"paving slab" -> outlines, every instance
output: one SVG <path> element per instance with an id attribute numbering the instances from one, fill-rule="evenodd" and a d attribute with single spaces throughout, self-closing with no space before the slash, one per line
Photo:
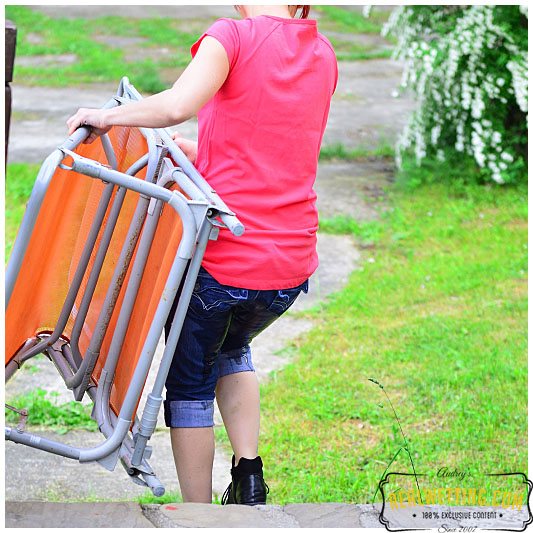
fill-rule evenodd
<path id="1" fill-rule="evenodd" d="M 33 528 L 37 527 L 54 528 L 154 528 L 153 524 L 145 517 L 140 506 L 134 502 L 102 503 L 95 504 L 88 502 L 83 503 L 29 502 L 6 502 L 5 524 L 6 528 Z"/>
<path id="2" fill-rule="evenodd" d="M 302 504 L 291 504 L 285 505 L 283 509 L 285 513 L 294 517 L 298 522 L 301 527 L 350 528 L 358 527 L 360 524 L 361 509 L 355 505 L 340 503 L 306 503 Z"/>
<path id="3" fill-rule="evenodd" d="M 197 503 L 183 503 L 161 505 L 161 512 L 178 527 L 213 528 L 227 527 L 238 528 L 290 528 L 299 527 L 298 522 L 292 517 L 284 513 L 281 507 L 268 505 L 264 506 L 255 506 L 233 505 L 222 506 Z"/>

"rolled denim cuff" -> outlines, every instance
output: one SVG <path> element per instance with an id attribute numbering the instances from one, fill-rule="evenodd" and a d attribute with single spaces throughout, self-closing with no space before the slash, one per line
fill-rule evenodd
<path id="1" fill-rule="evenodd" d="M 214 426 L 214 402 L 203 400 L 194 401 L 176 400 L 164 400 L 164 409 L 165 423 L 167 427 L 175 428 L 192 427 L 210 427 Z"/>
<path id="2" fill-rule="evenodd" d="M 250 346 L 248 344 L 247 346 L 219 354 L 218 371 L 219 378 L 230 374 L 247 371 L 255 371 L 252 363 Z"/>

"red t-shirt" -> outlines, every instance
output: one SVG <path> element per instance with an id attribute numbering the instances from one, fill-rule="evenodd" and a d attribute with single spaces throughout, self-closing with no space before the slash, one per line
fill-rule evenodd
<path id="1" fill-rule="evenodd" d="M 321 142 L 338 74 L 335 54 L 329 41 L 318 32 L 315 20 L 289 19 L 263 15 L 242 20 L 224 19 L 217 20 L 191 48 L 193 57 L 206 34 L 215 38 L 225 47 L 229 62 L 229 75 L 217 94 L 198 112 L 198 143 L 197 168 L 244 225 L 245 233 L 236 238 L 227 230 L 221 230 L 217 241 L 209 241 L 202 265 L 221 284 L 251 289 L 287 289 L 303 283 L 317 268 L 316 237 L 318 222 L 314 185 Z"/>

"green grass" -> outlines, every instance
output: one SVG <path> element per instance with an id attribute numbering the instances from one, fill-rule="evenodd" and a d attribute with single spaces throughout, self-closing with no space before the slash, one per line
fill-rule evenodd
<path id="1" fill-rule="evenodd" d="M 91 431 L 97 431 L 97 425 L 90 417 L 91 408 L 78 402 L 69 402 L 59 405 L 55 399 L 58 393 L 50 393 L 38 387 L 37 389 L 25 395 L 19 396 L 7 401 L 9 404 L 18 409 L 26 408 L 29 413 L 27 422 L 28 426 L 46 428 L 55 431 L 61 434 L 73 429 L 83 429 Z M 6 423 L 16 425 L 19 418 L 18 414 L 10 410 L 5 409 Z"/>
<path id="2" fill-rule="evenodd" d="M 320 27 L 325 30 L 336 31 L 342 33 L 355 33 L 380 34 L 383 23 L 388 19 L 389 13 L 384 11 L 379 11 L 375 9 L 371 10 L 370 16 L 367 18 L 359 11 L 344 8 L 340 6 L 326 5 L 317 5 L 312 8 L 321 14 L 320 23 Z"/>
<path id="3" fill-rule="evenodd" d="M 464 184 L 458 186 L 435 183 L 414 188 L 389 191 L 390 208 L 378 223 L 365 224 L 322 220 L 321 229 L 352 234 L 357 238 L 372 238 L 377 246 L 362 256 L 362 269 L 353 273 L 347 286 L 317 312 L 305 314 L 316 323 L 312 331 L 293 344 L 298 350 L 295 359 L 268 384 L 262 386 L 262 415 L 261 454 L 266 460 L 265 474 L 271 489 L 271 504 L 308 501 L 370 503 L 384 469 L 403 442 L 393 415 L 379 389 L 367 379 L 378 379 L 387 389 L 405 430 L 418 473 L 430 473 L 443 466 L 468 466 L 475 472 L 527 471 L 527 187 L 505 188 Z M 400 454 L 390 470 L 412 472 L 407 454 Z"/>
<path id="4" fill-rule="evenodd" d="M 152 492 L 147 489 L 144 494 L 138 496 L 136 500 L 141 504 L 160 504 L 179 503 L 183 501 L 182 498 L 181 493 L 176 491 L 165 492 L 165 493 L 162 497 L 158 497 L 154 496 Z"/>
<path id="5" fill-rule="evenodd" d="M 353 43 L 347 43 L 342 41 L 338 41 L 332 38 L 331 40 L 335 50 L 338 61 L 353 61 L 375 59 L 386 59 L 392 57 L 392 50 L 388 49 L 378 50 L 368 47 L 361 47 Z"/>
<path id="6" fill-rule="evenodd" d="M 15 61 L 14 82 L 29 85 L 47 85 L 56 86 L 79 85 L 95 82 L 118 81 L 125 74 L 139 89 L 149 92 L 157 92 L 168 88 L 169 81 L 165 80 L 164 69 L 175 69 L 175 78 L 190 59 L 190 46 L 198 39 L 199 33 L 186 31 L 180 21 L 170 18 L 137 20 L 124 17 L 103 17 L 95 19 L 55 19 L 23 6 L 6 6 L 6 17 L 14 21 L 17 26 L 17 57 L 46 55 L 75 54 L 77 60 L 70 65 L 42 64 L 34 66 L 19 66 Z M 111 46 L 98 40 L 106 36 L 136 37 L 144 40 L 133 45 L 127 57 L 123 46 Z M 162 48 L 167 49 L 167 54 L 157 52 Z M 142 57 L 146 53 L 151 57 Z M 141 57 L 137 59 L 128 56 Z"/>
<path id="7" fill-rule="evenodd" d="M 387 140 L 383 140 L 377 148 L 370 149 L 360 146 L 356 148 L 348 148 L 342 143 L 336 143 L 329 145 L 322 145 L 320 152 L 320 161 L 341 160 L 353 160 L 362 158 L 377 157 L 390 158 L 394 156 L 394 148 Z"/>
<path id="8" fill-rule="evenodd" d="M 327 35 L 334 48 L 338 61 L 353 61 L 382 58 L 390 58 L 392 54 L 392 48 L 382 49 L 356 42 L 343 36 L 351 36 L 355 34 L 380 34 L 383 24 L 388 18 L 390 12 L 373 9 L 369 17 L 365 18 L 360 11 L 340 6 L 312 6 L 320 14 L 319 27 L 320 31 L 334 32 L 340 35 Z M 384 42 L 395 43 L 392 39 L 384 36 Z"/>
<path id="9" fill-rule="evenodd" d="M 17 163 L 7 165 L 6 173 L 5 190 L 6 209 L 5 212 L 5 258 L 7 263 L 21 221 L 25 210 L 27 200 L 28 200 L 36 177 L 40 167 L 40 164 L 31 164 Z"/>

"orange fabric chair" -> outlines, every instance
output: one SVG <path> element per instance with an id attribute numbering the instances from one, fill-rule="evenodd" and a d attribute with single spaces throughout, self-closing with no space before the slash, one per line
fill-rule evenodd
<path id="1" fill-rule="evenodd" d="M 53 176 L 42 205 L 6 311 L 5 324 L 5 361 L 7 366 L 27 340 L 37 335 L 53 331 L 58 319 L 82 251 L 104 187 L 102 181 L 58 167 Z M 182 228 L 180 219 L 172 208 L 165 204 L 156 232 L 122 349 L 111 394 L 111 405 L 115 413 L 119 411 L 141 351 L 181 238 Z M 87 349 L 105 298 L 108 287 L 139 197 L 137 193 L 128 190 L 80 336 L 79 347 L 82 354 Z M 119 171 L 124 172 L 148 151 L 146 141 L 138 129 L 118 127 L 111 130 L 109 136 L 115 151 Z M 128 273 L 101 348 L 101 354 L 92 375 L 93 380 L 97 383 L 108 351 L 126 285 L 129 278 Z M 101 237 L 101 231 L 62 338 L 69 340 L 77 310 L 80 304 Z M 98 141 L 89 145 L 83 144 L 75 151 L 80 155 L 107 164 L 102 144 Z M 146 167 L 136 177 L 144 180 Z"/>

